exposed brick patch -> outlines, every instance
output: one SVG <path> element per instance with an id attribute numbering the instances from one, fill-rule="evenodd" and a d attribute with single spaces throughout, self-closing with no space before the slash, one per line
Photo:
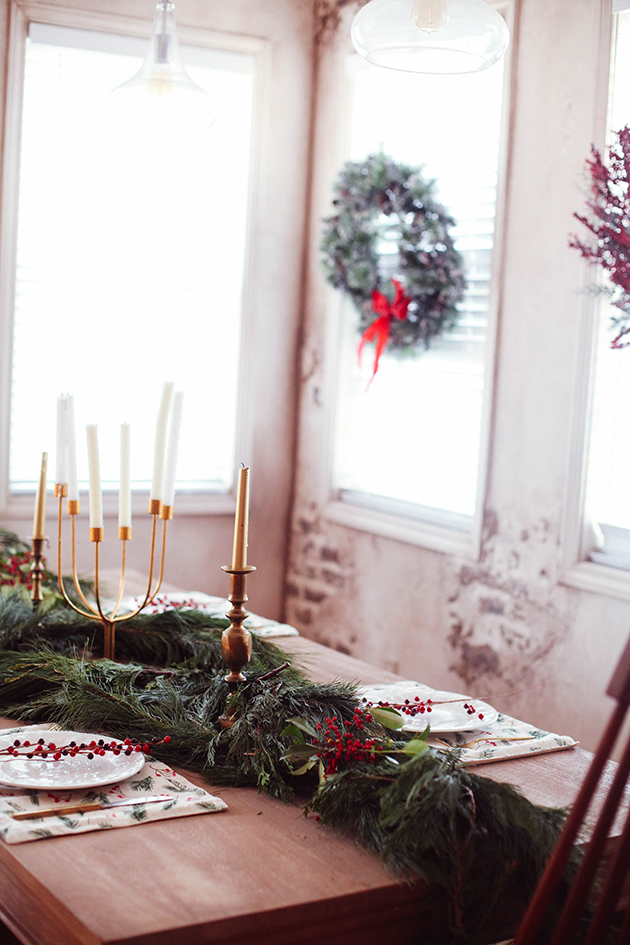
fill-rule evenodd
<path id="1" fill-rule="evenodd" d="M 334 562 L 338 562 L 339 558 L 339 554 L 337 549 L 332 548 L 325 546 L 321 548 L 320 556 L 323 561 Z"/>
<path id="2" fill-rule="evenodd" d="M 345 584 L 345 576 L 341 571 L 337 570 L 334 571 L 329 568 L 321 570 L 321 578 L 327 584 L 342 589 Z"/>
<path id="3" fill-rule="evenodd" d="M 297 518 L 293 538 L 286 602 L 289 622 L 308 631 L 308 635 L 350 654 L 351 641 L 344 638 L 341 643 L 337 633 L 333 634 L 334 639 L 323 640 L 318 631 L 318 624 L 329 627 L 330 615 L 335 609 L 335 600 L 340 593 L 347 590 L 353 571 L 353 561 L 349 559 L 348 550 L 338 547 L 331 539 L 328 526 L 322 523 L 318 510 L 313 504 L 303 508 Z"/>
<path id="4" fill-rule="evenodd" d="M 304 608 L 300 608 L 295 610 L 295 615 L 298 622 L 306 626 L 310 626 L 313 621 L 312 613 L 310 609 Z"/>

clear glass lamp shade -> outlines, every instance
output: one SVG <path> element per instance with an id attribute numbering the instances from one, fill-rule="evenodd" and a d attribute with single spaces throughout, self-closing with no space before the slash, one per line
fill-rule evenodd
<path id="1" fill-rule="evenodd" d="M 490 67 L 502 57 L 509 43 L 509 32 L 503 17 L 483 0 L 370 0 L 355 16 L 351 30 L 352 41 L 359 54 L 375 65 L 410 72 L 451 74 L 476 72 Z"/>
<path id="2" fill-rule="evenodd" d="M 188 76 L 181 58 L 173 15 L 174 5 L 167 0 L 158 0 L 149 50 L 139 71 L 130 79 L 112 91 L 109 97 L 109 108 L 116 110 L 133 122 L 138 122 L 142 125 L 162 125 L 171 131 L 179 129 L 199 132 L 212 124 L 216 117 L 216 106 L 211 96 Z"/>

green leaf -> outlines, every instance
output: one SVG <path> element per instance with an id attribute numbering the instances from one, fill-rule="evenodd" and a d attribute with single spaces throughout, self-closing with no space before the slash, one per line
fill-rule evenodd
<path id="1" fill-rule="evenodd" d="M 299 768 L 291 771 L 291 774 L 295 776 L 299 776 L 306 773 L 309 770 L 314 767 L 317 762 L 317 758 L 312 758 Z"/>
<path id="2" fill-rule="evenodd" d="M 280 736 L 283 737 L 291 737 L 295 738 L 299 742 L 305 742 L 304 734 L 303 731 L 294 724 L 289 724 L 281 731 Z"/>
<path id="3" fill-rule="evenodd" d="M 298 718 L 294 717 L 289 719 L 288 722 L 307 734 L 316 739 L 319 737 L 316 729 L 304 718 Z"/>
<path id="4" fill-rule="evenodd" d="M 415 737 L 405 745 L 406 746 L 402 749 L 402 753 L 413 757 L 429 749 L 425 739 L 422 737 Z"/>
<path id="5" fill-rule="evenodd" d="M 389 707 L 379 707 L 370 707 L 369 711 L 373 719 L 388 729 L 396 730 L 402 728 L 404 721 L 399 712 Z"/>
<path id="6" fill-rule="evenodd" d="M 283 760 L 308 759 L 317 756 L 318 746 L 294 743 L 290 746 L 282 753 L 281 757 Z"/>

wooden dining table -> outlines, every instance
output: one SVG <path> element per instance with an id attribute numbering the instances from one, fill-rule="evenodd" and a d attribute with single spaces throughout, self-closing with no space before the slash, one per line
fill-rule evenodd
<path id="1" fill-rule="evenodd" d="M 367 945 L 416 945 L 431 889 L 420 881 L 413 884 L 400 883 L 373 854 L 302 812 L 301 806 L 287 804 L 248 788 L 214 788 L 200 774 L 177 769 L 190 780 L 227 801 L 227 811 L 152 822 L 119 830 L 104 830 L 12 845 L 0 843 L 0 918 L 23 945 L 268 945 L 336 945 L 349 942 Z M 486 764 L 477 769 L 480 775 L 516 785 L 533 803 L 555 807 L 572 803 L 592 756 L 578 748 L 549 754 Z M 276 641 L 317 681 L 345 680 L 368 684 L 398 680 L 396 675 L 301 637 L 286 637 Z M 16 723 L 5 718 L 0 724 L 5 728 Z"/>

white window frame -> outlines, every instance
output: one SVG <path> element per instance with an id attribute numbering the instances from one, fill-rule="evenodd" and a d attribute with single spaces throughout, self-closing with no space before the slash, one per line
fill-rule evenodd
<path id="1" fill-rule="evenodd" d="M 630 600 L 630 572 L 623 565 L 618 552 L 620 545 L 630 554 L 630 530 L 611 528 L 611 538 L 606 549 L 598 551 L 601 539 L 597 534 L 598 527 L 588 521 L 585 505 L 591 417 L 594 391 L 595 361 L 597 352 L 598 304 L 596 295 L 586 290 L 593 281 L 593 269 L 585 262 L 582 269 L 582 277 L 579 332 L 577 342 L 579 355 L 576 367 L 564 514 L 563 520 L 560 582 L 569 586 L 625 600 Z M 601 151 L 605 144 L 612 54 L 615 40 L 614 34 L 615 22 L 610 15 L 630 8 L 630 0 L 613 0 L 612 9 L 606 4 L 602 4 L 600 27 L 600 64 L 596 97 L 598 107 L 592 138 Z M 627 537 L 619 534 L 625 532 Z"/>
<path id="2" fill-rule="evenodd" d="M 4 149 L 2 163 L 2 197 L 0 211 L 0 514 L 4 520 L 25 519 L 32 514 L 34 492 L 11 493 L 9 476 L 10 416 L 13 328 L 21 123 L 26 41 L 30 22 L 109 33 L 150 40 L 152 21 L 118 14 L 62 7 L 35 0 L 10 0 Z M 236 456 L 250 456 L 253 448 L 254 378 L 256 363 L 254 347 L 249 339 L 253 338 L 255 269 L 259 266 L 254 235 L 261 225 L 261 202 L 260 198 L 265 106 L 270 94 L 270 42 L 265 39 L 178 24 L 178 37 L 181 44 L 250 55 L 254 60 L 254 93 L 252 115 L 250 193 L 246 225 L 246 255 L 244 269 L 240 362 L 237 402 Z M 177 516 L 224 515 L 235 510 L 236 482 L 229 492 L 179 492 L 177 499 Z M 105 517 L 116 515 L 117 497 L 114 491 L 105 491 L 102 499 Z M 133 512 L 146 512 L 147 490 L 133 490 Z M 36 381 L 34 377 L 33 382 L 34 402 L 36 398 Z"/>
<path id="3" fill-rule="evenodd" d="M 327 447 L 322 458 L 324 477 L 322 481 L 328 483 L 328 500 L 324 508 L 324 517 L 333 523 L 441 552 L 478 559 L 481 548 L 484 509 L 486 504 L 489 456 L 491 448 L 497 326 L 501 299 L 509 148 L 510 144 L 511 80 L 512 51 L 515 46 L 515 0 L 495 0 L 489 3 L 505 17 L 511 34 L 511 41 L 505 56 L 495 224 L 487 329 L 484 354 L 484 386 L 477 490 L 475 512 L 471 517 L 385 498 L 335 489 L 333 482 L 333 446 L 337 376 L 337 359 L 344 301 L 339 292 L 327 290 L 328 317 L 326 325 L 324 387 L 326 394 Z M 347 138 L 350 125 L 350 84 L 348 78 L 342 96 L 345 108 L 340 109 L 345 136 L 339 135 L 337 167 L 348 159 L 349 145 Z"/>

